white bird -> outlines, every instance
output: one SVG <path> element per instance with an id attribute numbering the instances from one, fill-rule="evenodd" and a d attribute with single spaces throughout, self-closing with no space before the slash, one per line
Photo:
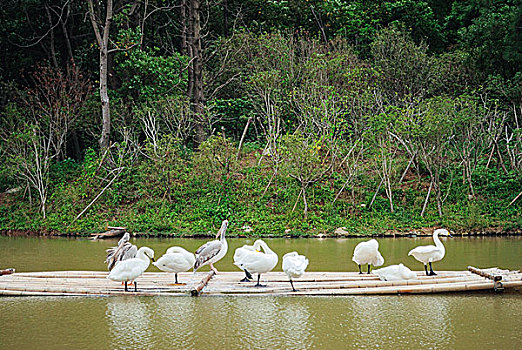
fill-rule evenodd
<path id="1" fill-rule="evenodd" d="M 166 253 L 155 262 L 153 264 L 159 269 L 166 272 L 170 272 L 175 274 L 175 285 L 181 284 L 178 281 L 178 273 L 187 271 L 192 268 L 195 262 L 194 254 L 180 247 L 171 247 L 167 249 Z"/>
<path id="2" fill-rule="evenodd" d="M 137 247 L 129 242 L 130 235 L 127 231 L 119 241 L 117 246 L 106 249 L 107 254 L 105 262 L 108 264 L 108 270 L 111 271 L 114 267 L 116 263 L 123 260 L 130 259 L 136 257 L 137 251 Z"/>
<path id="3" fill-rule="evenodd" d="M 417 275 L 401 263 L 398 265 L 393 265 L 385 267 L 380 269 L 375 270 L 374 269 L 372 273 L 376 275 L 383 281 L 397 281 L 415 279 Z"/>
<path id="4" fill-rule="evenodd" d="M 359 269 L 359 273 L 362 274 L 361 267 L 362 264 L 368 264 L 368 275 L 371 269 L 370 265 L 377 266 L 382 266 L 384 263 L 384 259 L 378 250 L 379 244 L 375 239 L 371 239 L 371 240 L 364 242 L 359 243 L 355 248 L 352 260 L 353 261 L 358 264 Z"/>
<path id="5" fill-rule="evenodd" d="M 426 275 L 436 275 L 432 268 L 432 262 L 440 261 L 445 255 L 445 248 L 438 236 L 441 235 L 452 237 L 446 229 L 436 229 L 433 234 L 433 239 L 436 245 L 419 246 L 411 250 L 408 254 L 408 256 L 413 256 L 417 260 L 423 263 L 426 271 Z M 430 267 L 430 271 L 428 274 L 427 263 Z"/>
<path id="6" fill-rule="evenodd" d="M 289 278 L 294 293 L 296 290 L 294 287 L 292 279 L 301 277 L 304 273 L 309 263 L 308 259 L 304 256 L 300 255 L 296 251 L 285 254 L 283 258 L 282 266 L 283 270 Z"/>
<path id="7" fill-rule="evenodd" d="M 234 259 L 234 264 L 239 267 L 245 255 L 246 255 L 251 252 L 256 250 L 256 248 L 252 245 L 243 245 L 243 246 L 236 249 L 234 254 L 233 261 Z M 249 282 L 249 280 L 253 278 L 249 271 L 246 269 L 240 267 L 245 273 L 245 278 L 239 281 L 242 282 Z"/>
<path id="8" fill-rule="evenodd" d="M 241 257 L 241 261 L 235 262 L 235 265 L 244 270 L 247 270 L 251 273 L 257 273 L 258 275 L 257 284 L 254 286 L 260 287 L 260 277 L 262 273 L 266 273 L 270 271 L 277 265 L 278 259 L 277 254 L 273 252 L 263 240 L 256 240 L 253 246 L 255 249 L 251 251 L 245 251 L 245 254 Z M 260 251 L 261 246 L 263 248 L 263 252 Z"/>
<path id="9" fill-rule="evenodd" d="M 128 291 L 127 285 L 128 281 L 134 281 L 135 291 L 137 291 L 137 284 L 134 280 L 138 277 L 148 268 L 150 263 L 150 259 L 154 260 L 154 252 L 151 248 L 147 247 L 142 247 L 138 249 L 138 250 L 135 258 L 119 261 L 110 272 L 107 278 L 116 281 L 125 282 L 125 291 Z"/>
<path id="10" fill-rule="evenodd" d="M 228 220 L 224 220 L 220 229 L 217 233 L 216 238 L 220 237 L 220 239 L 211 241 L 206 243 L 199 248 L 195 251 L 196 259 L 194 266 L 194 273 L 202 266 L 209 264 L 211 269 L 217 274 L 218 272 L 216 268 L 212 265 L 223 258 L 226 254 L 228 250 L 228 246 L 227 242 L 225 238 L 225 234 L 228 226 Z"/>

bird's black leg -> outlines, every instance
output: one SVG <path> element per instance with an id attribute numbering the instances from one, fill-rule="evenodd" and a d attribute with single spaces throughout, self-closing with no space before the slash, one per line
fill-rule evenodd
<path id="1" fill-rule="evenodd" d="M 137 292 L 137 283 L 138 282 L 134 281 L 135 292 Z"/>
<path id="2" fill-rule="evenodd" d="M 368 272 L 366 273 L 370 274 L 371 266 L 372 265 L 368 264 Z"/>
<path id="3" fill-rule="evenodd" d="M 429 275 L 428 271 L 427 266 L 428 265 L 424 264 L 425 270 L 427 277 Z"/>
<path id="4" fill-rule="evenodd" d="M 361 266 L 362 265 L 358 264 L 359 270 L 359 274 L 362 274 Z"/>
<path id="5" fill-rule="evenodd" d="M 247 282 L 251 281 L 248 279 L 252 279 L 252 277 L 250 273 L 245 269 L 244 271 L 245 273 L 245 277 L 241 280 L 239 281 L 242 282 Z"/>
<path id="6" fill-rule="evenodd" d="M 432 267 L 432 264 L 433 263 L 429 262 L 430 270 L 430 271 L 429 275 L 431 276 L 433 276 L 438 275 L 433 271 Z"/>
<path id="7" fill-rule="evenodd" d="M 178 279 L 178 275 L 179 274 L 175 273 L 175 284 L 179 284 Z"/>
<path id="8" fill-rule="evenodd" d="M 124 284 L 125 282 L 125 291 L 127 292 L 128 291 L 128 287 L 127 283 L 129 282 L 125 281 Z"/>
<path id="9" fill-rule="evenodd" d="M 293 291 L 296 292 L 296 290 L 293 284 L 293 282 L 291 278 L 290 281 L 292 288 Z"/>
<path id="10" fill-rule="evenodd" d="M 260 284 L 260 275 L 262 274 L 258 274 L 257 284 L 254 286 L 259 287 L 264 287 L 264 286 Z"/>

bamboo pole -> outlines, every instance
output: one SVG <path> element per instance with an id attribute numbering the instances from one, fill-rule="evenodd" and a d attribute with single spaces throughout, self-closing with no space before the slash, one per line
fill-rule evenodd
<path id="1" fill-rule="evenodd" d="M 0 276 L 5 275 L 12 274 L 16 271 L 15 270 L 14 268 L 7 268 L 9 269 L 0 270 Z"/>
<path id="2" fill-rule="evenodd" d="M 202 289 L 207 285 L 210 280 L 215 274 L 216 273 L 212 270 L 207 276 L 202 279 L 200 283 L 193 288 L 190 292 L 191 296 L 199 296 L 201 292 Z"/>
<path id="3" fill-rule="evenodd" d="M 497 275 L 491 274 L 487 272 L 472 266 L 468 266 L 468 270 L 473 273 L 492 280 L 494 281 L 498 281 L 502 280 L 502 276 L 501 275 Z"/>

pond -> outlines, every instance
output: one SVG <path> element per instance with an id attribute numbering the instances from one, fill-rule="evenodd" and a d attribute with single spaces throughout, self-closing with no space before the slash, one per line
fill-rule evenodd
<path id="1" fill-rule="evenodd" d="M 101 349 L 175 348 L 186 349 L 313 349 L 317 348 L 340 349 L 360 349 L 435 348 L 439 349 L 500 348 L 517 348 L 522 340 L 519 326 L 522 321 L 522 296 L 518 294 L 477 293 L 409 296 L 299 297 L 210 297 L 204 298 L 126 297 L 48 297 L 0 298 L 0 349 L 59 349 L 66 348 Z M 13 267 L 18 271 L 77 270 L 104 270 L 104 250 L 118 240 L 93 241 L 78 239 L 14 238 L 0 237 L 0 268 Z M 518 270 L 522 264 L 522 239 L 518 237 L 447 238 L 444 242 L 447 249 L 444 260 L 433 265 L 435 270 L 464 270 L 469 265 L 485 268 L 495 266 Z M 353 249 L 360 239 L 265 239 L 280 257 L 287 252 L 296 250 L 310 259 L 309 271 L 357 271 L 357 266 L 351 260 Z M 381 252 L 387 265 L 401 262 L 416 271 L 424 267 L 406 253 L 416 245 L 431 244 L 431 238 L 415 238 L 379 239 Z M 164 239 L 133 239 L 134 244 L 153 248 L 158 258 L 169 246 L 180 245 L 192 252 L 205 241 L 196 239 Z M 233 249 L 247 243 L 251 244 L 254 239 L 229 239 L 229 254 L 215 266 L 222 271 L 237 271 L 232 264 Z M 279 262 L 276 271 L 282 270 Z M 149 271 L 157 271 L 152 265 Z"/>

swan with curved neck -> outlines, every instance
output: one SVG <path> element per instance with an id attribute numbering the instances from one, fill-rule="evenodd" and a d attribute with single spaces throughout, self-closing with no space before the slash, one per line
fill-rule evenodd
<path id="1" fill-rule="evenodd" d="M 234 264 L 237 266 L 245 272 L 245 277 L 238 282 L 249 282 L 253 278 L 250 272 L 246 269 L 241 267 L 241 263 L 246 255 L 247 255 L 251 252 L 256 250 L 256 248 L 252 245 L 243 245 L 243 246 L 236 249 L 234 253 L 234 258 L 233 256 Z"/>
<path id="2" fill-rule="evenodd" d="M 388 266 L 377 270 L 373 270 L 373 274 L 377 275 L 382 281 L 398 281 L 414 279 L 416 278 L 416 274 L 407 267 L 400 263 L 401 264 Z"/>
<path id="3" fill-rule="evenodd" d="M 293 278 L 297 278 L 301 277 L 304 273 L 308 265 L 309 261 L 305 256 L 301 255 L 294 251 L 286 254 L 283 257 L 282 267 L 284 272 L 289 278 L 290 283 L 294 292 L 297 291 L 296 290 L 293 284 Z"/>
<path id="4" fill-rule="evenodd" d="M 432 262 L 439 261 L 444 258 L 445 254 L 445 248 L 438 236 L 441 235 L 452 237 L 446 229 L 436 229 L 433 234 L 433 238 L 435 245 L 420 246 L 413 249 L 408 253 L 408 256 L 413 256 L 417 260 L 423 263 L 425 268 L 426 275 L 432 276 L 437 274 L 433 270 L 432 266 Z M 429 264 L 430 269 L 429 274 L 427 266 Z"/>
<path id="5" fill-rule="evenodd" d="M 371 269 L 371 265 L 376 266 L 380 266 L 384 264 L 384 259 L 378 250 L 379 246 L 378 242 L 374 239 L 368 240 L 370 241 L 361 242 L 355 247 L 353 256 L 351 260 L 358 264 L 359 270 L 359 274 L 362 274 L 361 267 L 362 264 L 368 264 L 368 275 Z"/>
<path id="6" fill-rule="evenodd" d="M 135 259 L 133 258 L 117 262 L 113 269 L 110 272 L 107 278 L 116 281 L 125 282 L 125 291 L 128 291 L 127 283 L 130 281 L 134 281 L 135 291 L 137 293 L 137 284 L 134 280 L 142 274 L 149 266 L 150 260 L 154 261 L 154 252 L 151 248 L 147 247 L 142 247 L 138 249 Z"/>
<path id="7" fill-rule="evenodd" d="M 175 285 L 183 285 L 178 282 L 178 273 L 188 271 L 194 265 L 195 261 L 194 254 L 180 247 L 176 246 L 167 249 L 166 253 L 155 262 L 153 264 L 159 269 L 166 272 L 170 272 L 175 274 Z"/>
<path id="8" fill-rule="evenodd" d="M 241 257 L 241 261 L 235 262 L 236 266 L 244 270 L 247 270 L 251 273 L 257 273 L 258 275 L 256 287 L 260 287 L 263 286 L 259 283 L 261 274 L 266 273 L 270 271 L 276 266 L 278 261 L 278 257 L 276 253 L 271 250 L 266 243 L 262 240 L 256 240 L 253 246 L 254 250 L 248 251 Z M 262 247 L 263 252 L 259 251 Z"/>
<path id="9" fill-rule="evenodd" d="M 199 248 L 195 253 L 196 258 L 194 265 L 194 274 L 202 266 L 209 264 L 212 271 L 217 274 L 218 270 L 212 265 L 222 259 L 226 254 L 228 250 L 228 246 L 227 242 L 225 238 L 225 234 L 228 227 L 228 220 L 224 220 L 219 231 L 217 232 L 216 236 L 216 240 L 211 241 L 206 243 Z"/>

